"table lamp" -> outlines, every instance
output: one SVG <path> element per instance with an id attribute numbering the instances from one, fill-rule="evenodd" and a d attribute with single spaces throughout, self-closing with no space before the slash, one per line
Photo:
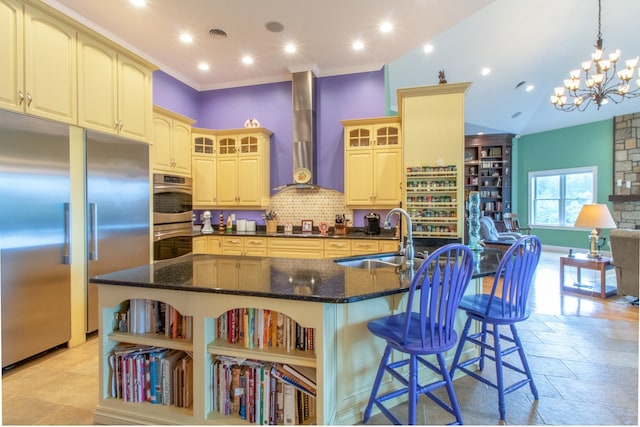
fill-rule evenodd
<path id="1" fill-rule="evenodd" d="M 606 228 L 607 229 L 616 228 L 616 224 L 609 211 L 607 205 L 603 204 L 584 204 L 573 226 L 578 227 L 592 228 L 590 236 L 590 251 L 587 256 L 590 258 L 602 258 L 598 248 L 598 229 Z"/>

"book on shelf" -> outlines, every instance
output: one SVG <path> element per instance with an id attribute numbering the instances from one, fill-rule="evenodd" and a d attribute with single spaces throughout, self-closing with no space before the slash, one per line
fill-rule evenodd
<path id="1" fill-rule="evenodd" d="M 113 332 L 127 332 L 139 334 L 147 333 L 156 334 L 163 334 L 168 337 L 173 338 L 183 338 L 192 339 L 193 317 L 180 314 L 177 309 L 163 302 L 149 299 L 132 299 L 127 302 L 126 310 L 120 314 L 121 318 L 120 322 L 114 322 L 113 327 Z"/>
<path id="2" fill-rule="evenodd" d="M 312 328 L 304 327 L 289 317 L 281 313 L 271 310 L 247 308 L 229 310 L 214 320 L 215 339 L 223 340 L 231 344 L 240 344 L 245 348 L 254 349 L 252 348 L 265 349 L 278 347 L 283 348 L 288 352 L 295 350 L 306 351 L 314 351 L 315 332 Z M 189 327 L 193 322 L 186 321 L 184 327 Z"/>
<path id="3" fill-rule="evenodd" d="M 301 368 L 296 369 L 291 365 L 287 364 L 277 365 L 282 367 L 282 369 L 305 385 L 311 390 L 315 393 L 316 389 L 316 381 L 312 380 L 310 375 L 305 375 L 301 370 Z"/>
<path id="4" fill-rule="evenodd" d="M 150 346 L 116 345 L 108 356 L 110 370 L 109 377 L 109 388 L 111 397 L 129 402 L 149 402 L 153 404 L 176 404 L 189 407 L 192 401 L 192 368 L 191 355 L 183 351 L 166 349 Z M 182 366 L 183 370 L 177 379 L 175 370 L 175 366 Z M 178 390 L 183 396 L 180 400 L 175 399 L 175 394 Z M 166 393 L 174 393 L 174 399 Z"/>
<path id="5" fill-rule="evenodd" d="M 296 425 L 296 409 L 295 388 L 289 384 L 283 384 L 283 400 L 284 406 L 283 411 L 284 425 Z"/>
<path id="6" fill-rule="evenodd" d="M 315 382 L 313 378 L 313 369 L 288 365 L 286 371 L 283 365 L 267 362 L 223 356 L 213 356 L 211 363 L 211 387 L 212 401 L 211 410 L 226 416 L 236 416 L 252 424 L 277 425 L 302 422 L 312 422 L 315 417 Z M 287 401 L 292 400 L 287 410 Z"/>
<path id="7" fill-rule="evenodd" d="M 305 393 L 309 394 L 314 397 L 316 396 L 316 390 L 315 386 L 311 386 L 287 371 L 283 370 L 281 366 L 277 364 L 273 364 L 271 370 L 271 374 L 276 376 L 280 380 Z"/>

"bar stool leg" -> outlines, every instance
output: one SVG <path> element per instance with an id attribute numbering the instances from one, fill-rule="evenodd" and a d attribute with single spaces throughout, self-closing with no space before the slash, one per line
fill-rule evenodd
<path id="1" fill-rule="evenodd" d="M 511 325 L 511 329 L 513 337 L 518 349 L 518 353 L 520 357 L 523 367 L 528 378 L 531 391 L 534 396 L 535 400 L 539 400 L 538 392 L 533 379 L 532 373 L 530 368 L 516 328 L 515 324 Z"/>
<path id="2" fill-rule="evenodd" d="M 382 378 L 386 369 L 386 366 L 391 353 L 391 346 L 387 345 L 384 352 L 383 356 L 382 356 L 370 396 L 369 401 L 366 407 L 363 418 L 363 422 L 366 423 L 370 417 L 373 405 L 379 389 Z"/>
<path id="3" fill-rule="evenodd" d="M 457 423 L 461 425 L 463 424 L 462 417 L 460 409 L 456 395 L 453 386 L 452 379 L 446 366 L 446 362 L 442 353 L 438 353 L 437 356 L 444 381 L 446 382 L 446 387 L 452 409 L 456 418 Z"/>
<path id="4" fill-rule="evenodd" d="M 500 341 L 500 336 L 499 329 L 498 325 L 494 324 L 493 328 L 495 355 L 496 374 L 497 380 L 497 387 L 499 396 L 499 400 L 498 404 L 499 408 L 500 420 L 505 420 L 506 407 L 505 400 L 504 386 L 502 353 Z"/>
<path id="5" fill-rule="evenodd" d="M 416 425 L 416 420 L 417 392 L 418 364 L 416 355 L 412 354 L 410 355 L 409 370 L 409 402 L 408 400 L 409 410 L 408 425 Z"/>

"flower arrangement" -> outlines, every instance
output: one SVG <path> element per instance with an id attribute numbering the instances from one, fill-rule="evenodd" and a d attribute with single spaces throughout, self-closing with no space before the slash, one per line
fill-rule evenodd
<path id="1" fill-rule="evenodd" d="M 262 215 L 263 219 L 268 220 L 273 220 L 277 219 L 277 215 L 275 211 L 271 210 L 266 210 L 264 214 Z"/>

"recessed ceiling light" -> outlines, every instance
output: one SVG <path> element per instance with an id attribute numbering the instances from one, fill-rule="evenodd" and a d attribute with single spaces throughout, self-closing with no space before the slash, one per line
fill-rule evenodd
<path id="1" fill-rule="evenodd" d="M 490 75 L 491 69 L 487 67 L 485 67 L 481 70 L 481 73 L 483 76 L 487 76 L 489 73 Z"/>
<path id="2" fill-rule="evenodd" d="M 248 56 L 244 56 L 242 59 L 242 62 L 247 65 L 249 65 L 253 64 L 254 61 L 252 57 Z"/>
<path id="3" fill-rule="evenodd" d="M 525 88 L 526 93 L 527 92 L 529 92 L 533 90 L 534 89 L 534 85 L 531 84 L 529 85 Z"/>
<path id="4" fill-rule="evenodd" d="M 208 71 L 210 68 L 209 64 L 205 63 L 201 63 L 198 65 L 198 69 L 202 71 Z"/>
<path id="5" fill-rule="evenodd" d="M 364 48 L 364 44 L 362 41 L 358 40 L 352 44 L 352 48 L 355 50 L 361 50 Z"/>
<path id="6" fill-rule="evenodd" d="M 138 7 L 145 7 L 146 5 L 146 0 L 130 0 L 130 3 L 135 6 Z"/>
<path id="7" fill-rule="evenodd" d="M 393 30 L 393 26 L 390 22 L 386 21 L 387 22 L 383 22 L 380 26 L 380 31 L 384 33 L 387 33 L 392 31 Z"/>
<path id="8" fill-rule="evenodd" d="M 290 53 L 295 53 L 297 49 L 295 45 L 292 43 L 290 43 L 285 46 L 285 52 Z"/>
<path id="9" fill-rule="evenodd" d="M 182 33 L 180 36 L 180 40 L 185 43 L 191 43 L 193 42 L 193 38 L 190 34 L 186 33 Z"/>
<path id="10" fill-rule="evenodd" d="M 430 53 L 434 50 L 434 46 L 432 44 L 428 43 L 429 44 L 425 44 L 423 49 L 424 53 Z"/>

